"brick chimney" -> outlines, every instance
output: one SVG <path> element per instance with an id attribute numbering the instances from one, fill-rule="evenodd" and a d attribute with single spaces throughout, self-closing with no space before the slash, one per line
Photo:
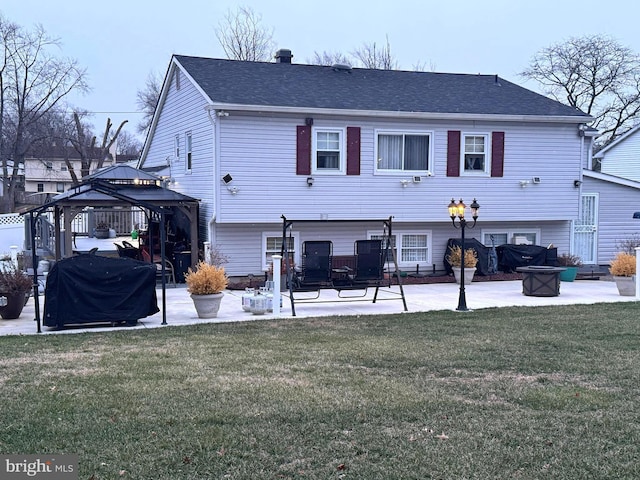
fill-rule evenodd
<path id="1" fill-rule="evenodd" d="M 293 56 L 291 50 L 287 49 L 279 49 L 276 53 L 275 55 L 276 63 L 284 63 L 291 64 L 292 62 L 292 58 Z"/>

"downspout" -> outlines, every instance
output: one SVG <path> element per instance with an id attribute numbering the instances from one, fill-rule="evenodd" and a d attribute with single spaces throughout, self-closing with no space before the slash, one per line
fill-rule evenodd
<path id="1" fill-rule="evenodd" d="M 212 125 L 212 131 L 213 139 L 212 146 L 213 174 L 212 183 L 214 192 L 213 197 L 214 202 L 212 215 L 207 223 L 207 239 L 212 247 L 216 245 L 216 220 L 219 215 L 219 207 L 221 199 L 219 179 L 221 177 L 220 170 L 220 163 L 218 155 L 219 149 L 219 124 L 216 109 L 210 105 L 204 107 L 207 113 L 209 120 Z"/>

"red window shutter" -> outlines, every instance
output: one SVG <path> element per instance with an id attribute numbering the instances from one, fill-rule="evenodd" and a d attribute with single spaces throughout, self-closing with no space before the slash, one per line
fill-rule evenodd
<path id="1" fill-rule="evenodd" d="M 503 177 L 504 163 L 504 132 L 492 132 L 492 145 L 491 168 L 491 177 Z"/>
<path id="2" fill-rule="evenodd" d="M 311 175 L 311 126 L 305 126 L 297 126 L 297 141 L 296 164 L 296 175 Z"/>
<path id="3" fill-rule="evenodd" d="M 361 152 L 360 148 L 361 132 L 360 127 L 347 127 L 347 175 L 360 175 L 360 159 Z"/>
<path id="4" fill-rule="evenodd" d="M 460 153 L 461 131 L 448 131 L 447 160 L 447 176 L 454 177 L 458 177 L 460 174 Z"/>

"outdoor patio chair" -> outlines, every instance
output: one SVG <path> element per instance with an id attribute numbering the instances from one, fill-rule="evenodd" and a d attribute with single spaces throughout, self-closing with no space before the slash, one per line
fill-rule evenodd
<path id="1" fill-rule="evenodd" d="M 354 246 L 355 258 L 356 258 L 354 274 L 351 279 L 354 286 L 375 286 L 380 284 L 384 278 L 384 267 L 383 248 L 381 240 L 357 240 Z"/>
<path id="2" fill-rule="evenodd" d="M 138 260 L 142 260 L 142 256 L 140 251 L 141 250 L 137 248 L 132 246 L 122 246 L 116 243 L 113 243 L 116 247 L 119 257 L 128 258 L 132 258 Z"/>
<path id="3" fill-rule="evenodd" d="M 303 244 L 302 261 L 301 270 L 297 275 L 295 284 L 298 289 L 318 288 L 331 286 L 332 266 L 331 268 L 332 246 L 332 241 L 305 241 Z"/>
<path id="4" fill-rule="evenodd" d="M 169 260 L 165 259 L 164 263 L 165 269 L 165 282 L 170 281 L 176 288 L 175 271 L 174 266 Z M 160 259 L 156 260 L 152 262 L 151 258 L 149 254 L 146 250 L 141 250 L 143 262 L 144 261 L 156 264 L 156 278 L 162 279 L 162 260 Z"/>

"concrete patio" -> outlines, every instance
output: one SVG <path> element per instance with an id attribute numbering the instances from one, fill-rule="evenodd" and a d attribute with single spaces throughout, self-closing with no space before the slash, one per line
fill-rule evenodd
<path id="1" fill-rule="evenodd" d="M 466 287 L 467 307 L 472 310 L 513 306 L 530 306 L 631 302 L 637 301 L 636 297 L 624 297 L 619 295 L 614 282 L 603 280 L 581 280 L 573 282 L 562 282 L 559 297 L 535 297 L 522 295 L 522 281 L 495 281 L 475 282 Z M 276 318 L 273 314 L 256 315 L 242 310 L 242 290 L 226 291 L 218 317 L 213 319 L 199 319 L 185 286 L 166 287 L 166 310 L 167 326 L 173 326 L 204 323 L 222 323 L 266 320 Z M 348 302 L 338 299 L 335 290 L 323 290 L 319 299 L 325 303 L 305 303 L 295 300 L 296 318 L 349 315 L 394 314 L 404 312 L 400 296 L 383 293 L 388 289 L 381 289 L 377 304 L 372 303 L 372 288 L 366 297 L 369 301 Z M 409 285 L 404 286 L 408 312 L 418 312 L 442 310 L 455 310 L 458 304 L 459 286 L 453 283 L 439 283 L 435 284 Z M 162 327 L 162 291 L 158 289 L 157 294 L 160 313 L 141 319 L 136 326 L 113 327 L 106 324 L 84 325 L 59 330 L 42 326 L 42 334 L 49 334 L 112 331 L 116 329 L 141 329 Z M 0 335 L 24 335 L 37 334 L 37 325 L 35 321 L 34 299 L 30 298 L 19 320 L 0 320 Z M 280 318 L 293 318 L 289 299 L 284 297 Z M 43 309 L 44 297 L 40 296 L 40 308 Z M 392 287 L 392 291 L 398 292 L 398 287 Z"/>

